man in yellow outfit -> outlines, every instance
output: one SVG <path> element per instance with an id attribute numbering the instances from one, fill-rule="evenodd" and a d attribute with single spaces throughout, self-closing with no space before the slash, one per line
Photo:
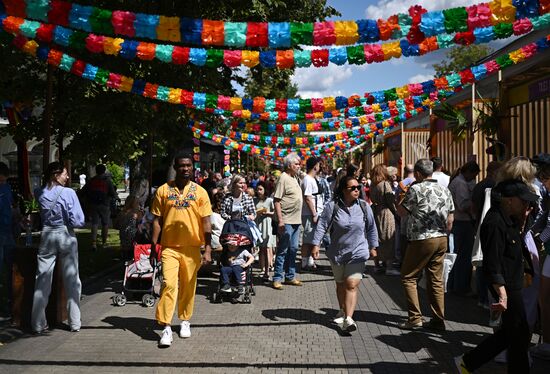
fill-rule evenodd
<path id="1" fill-rule="evenodd" d="M 182 320 L 179 334 L 181 338 L 187 338 L 191 336 L 190 325 L 189 321 L 192 315 L 197 282 L 197 273 L 201 265 L 211 262 L 211 231 L 210 216 L 212 212 L 208 194 L 202 187 L 192 181 L 193 169 L 192 156 L 188 154 L 177 154 L 174 160 L 174 168 L 176 172 L 176 179 L 163 185 L 157 190 L 150 212 L 154 215 L 152 239 L 152 249 L 158 241 L 162 223 L 162 234 L 161 239 L 162 253 L 161 257 L 163 277 L 163 285 L 156 313 L 156 318 L 160 325 L 165 326 L 159 342 L 159 347 L 169 347 L 173 341 L 171 323 L 175 309 L 176 298 L 178 302 L 178 317 Z M 205 250 L 201 258 L 200 248 L 204 244 Z M 152 250 L 151 259 L 156 258 L 156 252 Z"/>

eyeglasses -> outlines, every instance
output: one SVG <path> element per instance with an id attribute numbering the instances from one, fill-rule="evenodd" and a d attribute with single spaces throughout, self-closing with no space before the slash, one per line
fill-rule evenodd
<path id="1" fill-rule="evenodd" d="M 346 188 L 351 191 L 357 190 L 358 191 L 360 190 L 360 186 L 358 185 L 354 185 L 356 186 L 350 186 Z"/>

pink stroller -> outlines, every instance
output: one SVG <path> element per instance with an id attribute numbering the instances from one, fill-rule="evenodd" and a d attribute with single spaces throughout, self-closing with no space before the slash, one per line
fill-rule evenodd
<path id="1" fill-rule="evenodd" d="M 162 275 L 160 258 L 161 252 L 161 246 L 157 244 L 156 250 L 157 254 L 157 261 L 155 266 L 151 265 L 149 258 L 151 251 L 151 244 L 134 244 L 134 256 L 133 261 L 127 261 L 125 264 L 125 272 L 121 292 L 116 294 L 112 297 L 112 301 L 115 306 L 124 306 L 127 302 L 127 293 L 132 294 L 142 294 L 141 303 L 143 306 L 150 307 L 154 306 L 156 299 L 160 293 L 160 287 L 162 283 Z"/>

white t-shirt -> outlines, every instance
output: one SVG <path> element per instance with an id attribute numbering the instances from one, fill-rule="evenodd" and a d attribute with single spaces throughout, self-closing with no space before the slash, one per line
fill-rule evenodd
<path id="1" fill-rule="evenodd" d="M 448 187 L 450 179 L 450 176 L 444 173 L 439 171 L 435 171 L 434 173 L 433 171 L 432 178 L 436 180 L 437 180 L 438 184 L 444 187 Z"/>
<path id="2" fill-rule="evenodd" d="M 317 213 L 319 216 L 322 212 L 324 204 L 323 199 L 323 194 L 319 192 L 319 188 L 316 180 L 311 176 L 306 174 L 303 179 L 301 185 L 304 197 L 311 196 L 314 200 Z M 313 215 L 309 207 L 306 202 L 306 199 L 304 198 L 302 212 L 302 216 L 311 216 Z"/>
<path id="3" fill-rule="evenodd" d="M 79 182 L 81 186 L 84 186 L 86 183 L 86 176 L 85 174 L 81 174 L 80 176 L 79 174 Z"/>

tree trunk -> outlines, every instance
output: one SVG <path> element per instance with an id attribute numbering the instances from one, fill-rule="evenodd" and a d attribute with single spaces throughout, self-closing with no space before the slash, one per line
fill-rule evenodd
<path id="1" fill-rule="evenodd" d="M 50 148 L 51 126 L 52 112 L 53 90 L 53 76 L 54 68 L 50 65 L 48 65 L 47 72 L 47 86 L 45 106 L 43 121 L 43 171 L 45 172 L 49 163 Z"/>

